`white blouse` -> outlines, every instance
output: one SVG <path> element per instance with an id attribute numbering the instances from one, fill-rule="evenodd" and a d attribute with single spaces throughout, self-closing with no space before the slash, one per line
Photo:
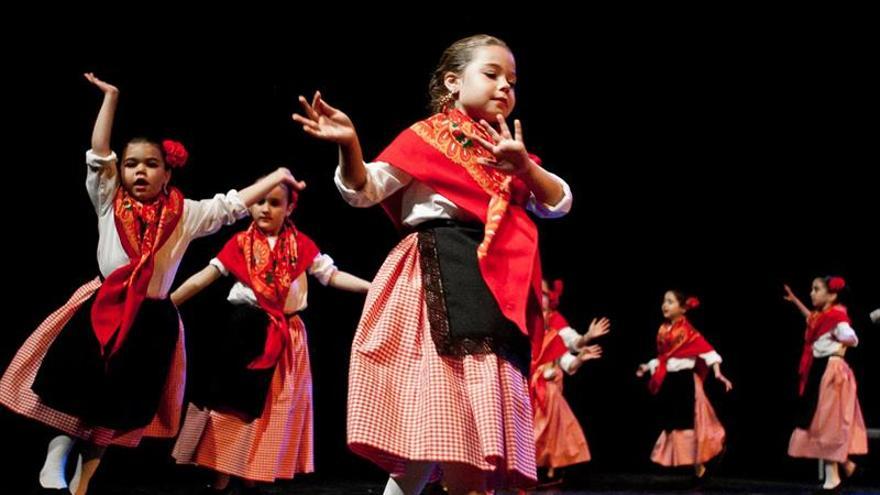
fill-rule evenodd
<path id="1" fill-rule="evenodd" d="M 338 270 L 330 256 L 319 253 L 305 272 L 301 273 L 292 283 L 285 302 L 284 311 L 286 315 L 306 309 L 308 288 L 306 273 L 311 274 L 324 286 L 329 284 L 333 276 Z M 229 293 L 227 299 L 231 304 L 245 304 L 255 307 L 259 307 L 259 303 L 252 289 L 240 281 L 236 281 Z M 225 276 L 229 275 L 228 270 L 219 259 L 213 258 L 209 263 L 215 267 Z M 277 236 L 267 238 L 272 249 L 277 241 Z"/>
<path id="2" fill-rule="evenodd" d="M 814 342 L 812 348 L 814 358 L 822 358 L 834 355 L 843 355 L 847 346 L 839 341 L 840 338 L 846 340 L 855 339 L 854 347 L 858 346 L 858 339 L 854 330 L 847 322 L 841 322 L 830 332 L 826 333 Z"/>
<path id="3" fill-rule="evenodd" d="M 667 361 L 667 372 L 675 372 L 693 369 L 696 365 L 696 358 L 669 358 Z M 715 351 L 711 351 L 707 353 L 700 354 L 699 357 L 704 360 L 707 367 L 711 367 L 715 364 L 723 362 L 721 356 Z M 659 360 L 656 358 L 650 360 L 647 364 L 651 373 L 653 374 L 659 364 Z"/>
<path id="4" fill-rule="evenodd" d="M 558 365 L 569 375 L 575 374 L 576 369 L 578 349 L 576 347 L 577 341 L 581 336 L 576 330 L 569 326 L 567 326 L 559 330 L 558 334 L 569 351 L 557 360 Z M 553 376 L 547 377 L 544 378 L 550 379 Z"/>
<path id="5" fill-rule="evenodd" d="M 421 182 L 414 179 L 404 171 L 385 162 L 366 163 L 366 184 L 359 190 L 353 190 L 343 184 L 341 174 L 341 165 L 337 167 L 334 178 L 337 187 L 345 201 L 356 207 L 369 207 L 379 203 L 399 190 L 403 189 L 401 201 L 401 220 L 404 225 L 413 227 L 428 220 L 439 219 L 470 220 L 466 213 L 451 201 Z M 563 188 L 564 196 L 556 205 L 548 205 L 538 202 L 532 193 L 526 208 L 541 218 L 558 218 L 568 213 L 572 203 L 572 195 L 569 185 L 556 175 L 550 174 Z"/>
<path id="6" fill-rule="evenodd" d="M 214 233 L 224 225 L 231 224 L 247 215 L 248 211 L 235 190 L 231 190 L 226 194 L 217 194 L 211 199 L 196 201 L 185 199 L 182 218 L 168 239 L 154 256 L 154 270 L 148 286 L 147 298 L 166 299 L 184 253 L 192 240 Z M 114 152 L 103 158 L 89 149 L 86 153 L 87 172 L 86 189 L 97 214 L 99 235 L 97 251 L 97 258 L 101 274 L 105 278 L 118 268 L 128 264 L 130 260 L 121 243 L 114 216 L 113 201 L 120 182 L 116 165 L 117 157 Z"/>

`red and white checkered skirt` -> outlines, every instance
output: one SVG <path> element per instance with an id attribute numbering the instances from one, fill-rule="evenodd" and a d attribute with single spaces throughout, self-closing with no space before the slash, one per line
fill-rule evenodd
<path id="1" fill-rule="evenodd" d="M 0 381 L 0 403 L 15 412 L 55 428 L 71 436 L 102 446 L 113 445 L 127 447 L 136 447 L 143 436 L 154 437 L 173 437 L 179 429 L 182 402 L 184 393 L 186 364 L 183 325 L 179 322 L 179 335 L 172 363 L 157 412 L 152 422 L 147 427 L 124 431 L 86 424 L 77 417 L 51 408 L 44 404 L 31 388 L 38 371 L 50 346 L 76 312 L 101 286 L 100 278 L 96 278 L 77 289 L 71 298 L 60 308 L 47 317 L 25 342 L 16 354 Z"/>
<path id="2" fill-rule="evenodd" d="M 296 473 L 313 473 L 313 434 L 312 381 L 305 326 L 299 316 L 293 316 L 288 323 L 292 345 L 286 347 L 275 370 L 262 416 L 248 422 L 233 414 L 223 413 L 189 405 L 183 427 L 172 454 L 179 463 L 192 463 L 220 472 L 255 481 L 271 482 L 277 479 L 291 479 Z"/>
<path id="3" fill-rule="evenodd" d="M 352 451 L 372 461 L 391 474 L 402 474 L 410 461 L 465 464 L 483 472 L 488 487 L 532 485 L 536 477 L 534 433 L 527 380 L 517 368 L 493 354 L 476 354 L 459 357 L 438 356 L 432 339 L 421 274 L 417 234 L 410 234 L 393 249 L 373 281 L 353 343 L 349 379 L 348 414 L 348 444 Z"/>

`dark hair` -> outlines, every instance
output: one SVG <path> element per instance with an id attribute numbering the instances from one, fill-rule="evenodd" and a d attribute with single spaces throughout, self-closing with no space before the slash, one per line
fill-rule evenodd
<path id="1" fill-rule="evenodd" d="M 848 293 L 848 286 L 844 278 L 836 275 L 828 275 L 823 277 L 817 277 L 816 280 L 819 280 L 825 287 L 829 293 L 837 295 L 837 302 L 840 302 L 843 297 Z"/>
<path id="2" fill-rule="evenodd" d="M 161 140 L 150 136 L 140 135 L 131 138 L 127 141 L 122 149 L 122 155 L 119 161 L 121 165 L 125 158 L 125 153 L 130 144 L 148 144 L 156 147 L 160 151 L 165 169 L 167 170 L 171 168 L 168 163 L 165 150 L 161 143 Z"/>
<path id="3" fill-rule="evenodd" d="M 291 205 L 295 208 L 298 202 L 298 192 L 289 184 L 285 182 L 278 184 L 284 187 L 288 192 L 288 201 L 289 205 Z"/>
<path id="4" fill-rule="evenodd" d="M 285 188 L 288 193 L 287 199 L 289 205 L 293 205 L 295 209 L 298 202 L 298 192 L 289 184 L 285 182 L 282 182 L 278 185 Z M 258 180 L 266 177 L 270 174 L 259 176 Z"/>
<path id="5" fill-rule="evenodd" d="M 697 309 L 701 304 L 698 298 L 694 296 L 685 294 L 683 291 L 675 289 L 671 289 L 667 291 L 672 293 L 679 305 L 687 310 Z"/>

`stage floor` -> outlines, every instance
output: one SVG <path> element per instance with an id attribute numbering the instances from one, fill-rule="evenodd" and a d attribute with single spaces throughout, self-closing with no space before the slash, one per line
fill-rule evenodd
<path id="1" fill-rule="evenodd" d="M 817 494 L 818 484 L 790 483 L 775 481 L 722 478 L 714 478 L 697 487 L 691 485 L 687 477 L 642 475 L 603 475 L 595 476 L 588 480 L 580 480 L 577 486 L 561 485 L 530 490 L 525 493 L 556 495 L 603 494 L 625 495 L 646 494 L 674 494 L 697 493 L 730 494 Z M 265 495 L 286 495 L 291 494 L 327 495 L 346 494 L 369 495 L 381 495 L 384 487 L 383 482 L 339 481 L 303 477 L 302 479 L 282 482 L 260 488 Z M 97 480 L 90 491 L 90 495 L 189 495 L 199 492 L 200 486 L 193 484 L 186 484 L 146 486 L 122 486 L 117 483 L 101 483 Z M 866 494 L 871 493 L 880 494 L 880 488 L 874 479 L 853 480 L 838 493 Z M 499 494 L 515 494 L 515 491 L 500 491 Z M 431 495 L 443 493 L 432 490 Z"/>

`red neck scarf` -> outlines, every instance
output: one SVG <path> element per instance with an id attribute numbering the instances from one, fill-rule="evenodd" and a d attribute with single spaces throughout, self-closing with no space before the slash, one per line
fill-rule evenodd
<path id="1" fill-rule="evenodd" d="M 658 330 L 657 339 L 658 365 L 649 381 L 648 386 L 652 394 L 658 394 L 667 373 L 667 362 L 669 358 L 698 358 L 702 354 L 715 350 L 691 324 L 686 317 L 682 316 L 679 320 L 662 324 Z M 697 370 L 704 376 L 707 370 L 701 359 L 697 359 Z"/>
<path id="2" fill-rule="evenodd" d="M 799 366 L 799 395 L 803 395 L 813 360 L 812 345 L 821 337 L 827 333 L 831 332 L 839 323 L 850 323 L 846 308 L 841 305 L 834 305 L 823 311 L 812 312 L 807 320 L 807 328 L 805 332 L 804 345 Z"/>
<path id="3" fill-rule="evenodd" d="M 493 157 L 488 151 L 472 141 L 469 136 L 478 135 L 490 139 L 481 127 L 460 111 L 453 109 L 416 123 L 402 133 L 377 157 L 377 161 L 390 163 L 450 200 L 465 212 L 485 225 L 484 236 L 477 253 L 481 273 L 504 315 L 516 324 L 523 333 L 531 337 L 533 359 L 539 352 L 543 338 L 543 320 L 540 308 L 541 294 L 541 268 L 538 253 L 538 230 L 523 208 L 530 193 L 521 180 L 479 164 L 476 159 Z M 401 194 L 395 194 L 383 201 L 383 207 L 398 227 L 401 215 Z"/>
<path id="4" fill-rule="evenodd" d="M 546 380 L 542 377 L 543 369 L 541 365 L 552 362 L 566 353 L 567 349 L 559 335 L 559 331 L 570 326 L 566 319 L 558 311 L 552 310 L 544 315 L 545 329 L 541 347 L 531 366 L 532 376 L 531 385 L 530 389 L 533 396 L 533 404 L 543 405 L 545 401 Z"/>
<path id="5" fill-rule="evenodd" d="M 252 289 L 260 306 L 268 315 L 270 320 L 267 330 L 267 337 L 263 353 L 249 364 L 249 369 L 266 369 L 275 366 L 285 346 L 289 344 L 288 322 L 283 310 L 291 285 L 311 264 L 319 252 L 314 242 L 304 234 L 296 230 L 291 221 L 287 220 L 277 238 L 274 248 L 270 248 L 269 239 L 253 222 L 246 231 L 239 232 L 228 241 L 218 256 L 223 265 L 240 281 Z"/>
<path id="6" fill-rule="evenodd" d="M 93 330 L 101 346 L 101 352 L 107 358 L 118 350 L 125 338 L 147 293 L 154 266 L 154 255 L 159 251 L 175 229 L 183 215 L 184 197 L 178 189 L 172 188 L 169 194 L 162 193 L 155 201 L 145 204 L 133 198 L 123 187 L 118 187 L 114 200 L 114 214 L 117 230 L 122 246 L 130 260 L 129 264 L 118 268 L 110 274 L 99 289 L 91 311 Z M 104 348 L 115 337 L 112 347 L 107 354 Z"/>

